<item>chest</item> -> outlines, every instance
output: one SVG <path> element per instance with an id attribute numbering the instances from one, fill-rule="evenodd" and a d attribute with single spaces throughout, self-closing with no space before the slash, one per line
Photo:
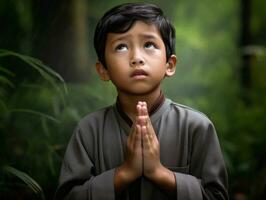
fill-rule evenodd
<path id="1" fill-rule="evenodd" d="M 191 140 L 189 130 L 190 129 L 182 127 L 176 120 L 166 120 L 164 121 L 158 120 L 153 126 L 157 136 L 160 146 L 160 160 L 163 165 L 173 171 L 182 171 L 186 172 L 188 169 L 190 161 L 191 147 Z M 95 162 L 96 170 L 100 173 L 109 169 L 114 168 L 122 164 L 125 158 L 126 154 L 126 144 L 129 130 L 124 128 L 119 123 L 109 122 L 112 124 L 106 124 L 101 131 L 102 134 L 99 134 L 95 143 L 97 149 L 95 152 L 94 159 L 98 162 Z"/>

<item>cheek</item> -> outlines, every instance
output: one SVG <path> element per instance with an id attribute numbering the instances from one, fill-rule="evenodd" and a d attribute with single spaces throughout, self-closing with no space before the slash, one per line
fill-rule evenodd
<path id="1" fill-rule="evenodd" d="M 116 59 L 114 58 L 107 61 L 108 65 L 107 66 L 109 73 L 110 76 L 112 80 L 116 80 L 119 81 L 124 78 L 127 73 L 127 69 L 125 59 Z"/>
<path id="2" fill-rule="evenodd" d="M 158 70 L 163 69 L 165 68 L 166 64 L 166 57 L 161 55 L 156 55 L 158 56 L 154 56 L 153 59 L 150 60 L 150 62 L 152 66 L 156 66 L 156 67 Z"/>
<path id="3" fill-rule="evenodd" d="M 150 56 L 154 59 L 151 60 L 156 60 L 156 62 L 161 63 L 166 63 L 166 59 L 167 61 L 166 57 L 166 53 L 165 52 L 160 50 L 161 51 L 156 51 Z"/>
<path id="4" fill-rule="evenodd" d="M 127 59 L 125 55 L 118 55 L 112 54 L 106 57 L 106 63 L 107 61 L 108 65 L 113 66 L 115 66 L 113 67 L 123 65 L 125 64 Z"/>

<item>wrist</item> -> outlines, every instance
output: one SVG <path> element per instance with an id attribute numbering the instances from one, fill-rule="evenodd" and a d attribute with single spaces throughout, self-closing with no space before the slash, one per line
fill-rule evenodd
<path id="1" fill-rule="evenodd" d="M 137 179 L 137 177 L 136 173 L 124 164 L 123 164 L 117 168 L 117 172 L 119 176 L 120 176 L 123 181 L 123 182 L 127 183 L 127 182 L 131 183 L 132 182 L 136 179 Z"/>
<path id="2" fill-rule="evenodd" d="M 160 182 L 160 181 L 163 177 L 165 173 L 166 168 L 162 165 L 161 164 L 157 166 L 159 167 L 156 167 L 153 171 L 149 173 L 145 173 L 145 176 L 149 179 L 154 182 L 158 182 L 156 181 Z"/>
<path id="3" fill-rule="evenodd" d="M 122 190 L 139 177 L 135 173 L 129 168 L 128 168 L 126 164 L 122 164 L 122 165 L 118 167 L 115 171 L 115 175 L 114 182 L 116 192 L 118 192 Z"/>
<path id="4" fill-rule="evenodd" d="M 157 185 L 168 193 L 172 195 L 174 195 L 176 192 L 176 185 L 175 176 L 173 172 L 167 168 L 162 165 L 160 165 L 155 171 L 148 176 L 146 176 L 146 177 Z"/>

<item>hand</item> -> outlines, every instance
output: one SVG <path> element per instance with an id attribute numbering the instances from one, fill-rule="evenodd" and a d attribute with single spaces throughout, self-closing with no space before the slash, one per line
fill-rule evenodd
<path id="1" fill-rule="evenodd" d="M 126 157 L 124 163 L 116 169 L 114 184 L 115 184 L 115 188 L 116 192 L 120 192 L 125 187 L 142 175 L 143 163 L 142 153 L 141 134 L 141 127 L 139 123 L 140 122 L 139 115 L 137 115 L 135 120 L 133 124 L 127 140 L 126 151 Z"/>
<path id="2" fill-rule="evenodd" d="M 125 166 L 128 171 L 128 174 L 131 180 L 135 180 L 136 179 L 142 175 L 142 165 L 143 167 L 142 158 L 142 153 L 141 134 L 141 126 L 137 123 L 139 116 L 137 116 L 135 121 L 132 126 L 130 133 L 127 140 L 126 153 L 126 157 L 125 161 L 123 165 Z"/>
<path id="3" fill-rule="evenodd" d="M 146 102 L 139 102 L 137 105 L 137 114 L 136 118 L 134 122 L 127 140 L 127 152 L 125 162 L 121 166 L 117 168 L 115 175 L 115 191 L 120 192 L 124 186 L 125 187 L 139 177 L 143 175 L 155 183 L 170 194 L 175 196 L 176 186 L 175 177 L 173 173 L 162 165 L 160 161 L 160 152 L 159 143 L 148 114 L 148 111 Z"/>
<path id="4" fill-rule="evenodd" d="M 139 115 L 137 123 L 141 128 L 142 141 L 143 161 L 143 175 L 150 179 L 154 179 L 158 175 L 159 171 L 163 169 L 163 167 L 160 161 L 160 152 L 159 143 L 148 114 L 148 111 L 146 102 L 139 102 L 137 106 L 138 115 Z"/>
<path id="5" fill-rule="evenodd" d="M 176 194 L 176 183 L 174 174 L 168 169 L 163 166 L 160 161 L 160 150 L 159 143 L 148 114 L 148 111 L 146 102 L 139 102 L 137 106 L 138 113 L 139 117 L 138 119 L 138 123 L 141 127 L 142 142 L 143 162 L 143 175 L 152 181 L 169 194 L 174 197 Z"/>

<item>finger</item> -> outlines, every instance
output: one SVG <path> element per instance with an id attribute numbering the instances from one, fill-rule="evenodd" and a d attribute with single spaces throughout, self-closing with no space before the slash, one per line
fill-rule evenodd
<path id="1" fill-rule="evenodd" d="M 148 111 L 147 104 L 146 102 L 143 102 L 142 107 L 142 114 L 144 115 L 148 115 Z"/>
<path id="2" fill-rule="evenodd" d="M 151 145 L 150 140 L 150 139 L 147 132 L 147 127 L 146 126 L 142 126 L 141 129 L 141 131 L 143 139 L 143 148 L 145 149 L 149 149 L 150 147 L 150 143 Z"/>
<path id="3" fill-rule="evenodd" d="M 132 125 L 128 138 L 128 140 L 131 144 L 134 138 L 134 135 L 136 131 L 136 120 L 135 120 Z"/>
<path id="4" fill-rule="evenodd" d="M 143 124 L 143 116 L 137 116 L 136 119 L 136 125 L 138 125 L 142 126 Z"/>
<path id="5" fill-rule="evenodd" d="M 146 115 L 145 112 L 145 102 L 141 102 L 141 106 L 140 113 L 141 116 L 145 116 Z"/>
<path id="6" fill-rule="evenodd" d="M 147 102 L 145 101 L 143 101 L 142 104 L 143 107 L 147 107 Z"/>
<path id="7" fill-rule="evenodd" d="M 153 141 L 153 140 L 157 139 L 157 137 L 154 130 L 150 120 L 148 118 L 147 122 L 148 120 L 147 125 L 147 134 L 149 137 L 149 139 Z"/>
<path id="8" fill-rule="evenodd" d="M 136 125 L 136 133 L 134 135 L 134 149 L 140 149 L 141 147 L 141 126 L 140 125 Z"/>
<path id="9" fill-rule="evenodd" d="M 136 106 L 137 116 L 140 116 L 141 114 L 141 112 L 142 102 L 140 101 L 139 100 Z"/>
<path id="10" fill-rule="evenodd" d="M 136 107 L 137 111 L 137 115 L 140 116 L 141 114 L 141 107 L 142 107 L 140 103 L 139 101 Z"/>
<path id="11" fill-rule="evenodd" d="M 139 116 L 137 119 L 137 125 L 143 126 L 147 126 L 147 116 Z"/>

